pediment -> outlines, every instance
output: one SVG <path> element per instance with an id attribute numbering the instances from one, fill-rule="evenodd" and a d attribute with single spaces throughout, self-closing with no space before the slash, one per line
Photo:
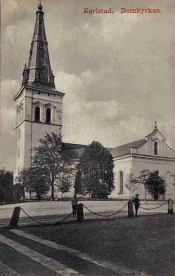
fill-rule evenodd
<path id="1" fill-rule="evenodd" d="M 33 106 L 37 106 L 42 107 L 43 105 L 41 102 L 37 101 L 38 102 L 35 102 L 34 101 Z"/>
<path id="2" fill-rule="evenodd" d="M 46 109 L 47 108 L 56 108 L 50 103 L 48 103 L 44 105 Z"/>
<path id="3" fill-rule="evenodd" d="M 167 139 L 158 129 L 154 129 L 153 132 L 150 133 L 150 134 L 146 136 L 146 140 L 152 140 L 154 142 L 158 141 L 156 142 L 166 141 Z"/>

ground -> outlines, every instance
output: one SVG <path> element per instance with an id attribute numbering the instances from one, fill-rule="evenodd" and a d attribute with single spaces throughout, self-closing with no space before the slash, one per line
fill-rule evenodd
<path id="1" fill-rule="evenodd" d="M 25 228 L 25 231 L 41 237 L 45 239 L 48 239 L 81 251 L 97 258 L 115 263 L 120 263 L 126 267 L 152 275 L 156 276 L 175 275 L 175 219 L 173 215 L 165 215 L 143 216 L 131 219 L 127 218 L 121 218 L 110 220 L 90 221 L 77 224 L 77 223 L 64 225 L 53 227 Z"/>
<path id="2" fill-rule="evenodd" d="M 55 226 L 47 226 L 35 225 L 21 226 L 17 229 L 0 229 L 0 263 L 15 271 L 20 275 L 25 276 L 51 276 L 62 275 L 66 276 L 70 275 L 111 276 L 126 275 L 131 276 L 175 276 L 175 215 L 167 214 L 146 214 L 140 212 L 139 218 L 128 218 L 126 213 L 115 218 L 105 219 L 97 219 L 93 217 L 82 222 L 72 221 L 72 220 L 67 223 Z M 12 276 L 11 272 L 5 273 L 0 271 L 0 275 L 5 275 Z M 63 266 L 63 268 L 58 274 L 58 268 Z"/>

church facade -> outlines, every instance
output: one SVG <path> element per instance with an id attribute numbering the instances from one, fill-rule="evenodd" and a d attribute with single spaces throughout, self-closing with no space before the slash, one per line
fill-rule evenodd
<path id="1" fill-rule="evenodd" d="M 127 183 L 129 178 L 132 173 L 134 178 L 140 176 L 141 171 L 147 170 L 151 172 L 154 171 L 158 171 L 159 176 L 165 179 L 166 185 L 166 190 L 165 199 L 173 198 L 175 199 L 175 159 L 175 151 L 168 145 L 166 137 L 159 131 L 156 124 L 153 131 L 142 139 L 137 141 L 122 145 L 111 150 L 112 155 L 114 160 L 115 185 L 116 187 L 114 192 L 110 196 L 120 198 L 125 198 L 130 196 L 130 192 L 127 187 Z M 137 184 L 134 188 L 134 192 L 131 188 L 131 196 L 136 193 L 139 194 L 141 199 L 145 199 L 145 190 L 143 184 Z M 152 198 L 148 193 L 146 196 L 149 200 Z M 161 195 L 159 198 L 162 199 Z"/>
<path id="2" fill-rule="evenodd" d="M 52 132 L 62 137 L 62 106 L 64 93 L 59 91 L 55 87 L 54 76 L 51 67 L 45 28 L 44 23 L 44 13 L 40 2 L 36 15 L 36 20 L 33 37 L 30 50 L 28 64 L 24 66 L 23 75 L 23 79 L 21 88 L 14 98 L 16 110 L 16 143 L 17 147 L 15 172 L 14 173 L 14 179 L 18 176 L 20 171 L 24 168 L 30 167 L 32 163 L 33 148 L 39 146 L 39 139 L 44 137 L 45 133 Z M 169 147 L 165 138 L 155 125 L 154 130 L 143 139 L 111 149 L 109 149 L 114 159 L 115 189 L 111 195 L 113 197 L 123 199 L 129 198 L 130 194 L 126 187 L 126 183 L 129 173 L 133 173 L 134 176 L 139 176 L 142 170 L 159 171 L 159 175 L 165 178 L 167 186 L 166 198 L 175 196 L 175 186 L 173 186 L 173 180 L 172 175 L 175 174 L 175 152 Z M 86 146 L 82 145 L 63 143 L 64 148 L 68 150 L 73 149 L 82 154 Z M 144 186 L 139 184 L 135 192 L 139 193 L 142 199 L 144 196 Z"/>

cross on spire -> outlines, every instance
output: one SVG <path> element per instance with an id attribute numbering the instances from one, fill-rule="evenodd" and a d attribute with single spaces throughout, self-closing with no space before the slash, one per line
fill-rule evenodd
<path id="1" fill-rule="evenodd" d="M 154 128 L 157 129 L 157 122 L 155 120 L 155 124 Z"/>
<path id="2" fill-rule="evenodd" d="M 43 6 L 42 8 L 41 0 L 39 0 L 38 10 L 42 10 Z"/>

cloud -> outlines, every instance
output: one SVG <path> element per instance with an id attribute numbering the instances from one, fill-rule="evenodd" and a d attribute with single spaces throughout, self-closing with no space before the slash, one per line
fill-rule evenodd
<path id="1" fill-rule="evenodd" d="M 88 6 L 94 8 L 113 7 L 115 13 L 111 15 L 85 15 L 82 10 L 87 5 L 87 1 L 72 1 L 46 0 L 42 3 L 44 7 L 46 32 L 49 45 L 49 51 L 52 68 L 55 75 L 57 89 L 65 93 L 63 104 L 63 140 L 69 142 L 87 144 L 94 140 L 98 140 L 108 147 L 114 147 L 118 145 L 142 138 L 153 130 L 154 120 L 158 120 L 158 127 L 168 139 L 171 145 L 175 146 L 174 137 L 175 133 L 174 92 L 175 83 L 174 78 L 175 45 L 174 34 L 175 17 L 173 16 L 172 1 L 167 0 L 166 4 L 159 0 L 152 1 L 144 0 L 133 1 L 127 0 L 123 3 L 115 0 L 105 0 L 88 1 Z M 14 135 L 12 131 L 14 124 L 14 115 L 13 96 L 20 89 L 24 63 L 28 61 L 31 40 L 33 35 L 37 5 L 35 0 L 5 0 L 2 5 L 2 67 L 3 135 L 3 148 L 11 150 L 11 146 L 14 142 Z M 128 8 L 145 8 L 153 6 L 162 9 L 162 15 L 142 15 L 120 14 L 121 4 Z"/>
<path id="2" fill-rule="evenodd" d="M 1 118 L 0 122 L 1 126 L 1 152 L 2 160 L 1 162 L 2 166 L 7 167 L 13 168 L 15 160 L 16 147 L 15 145 L 16 141 L 15 130 L 15 124 L 16 114 L 13 101 L 14 92 L 17 92 L 19 89 L 19 84 L 20 83 L 15 80 L 5 79 L 7 80 L 2 81 L 1 86 Z"/>

